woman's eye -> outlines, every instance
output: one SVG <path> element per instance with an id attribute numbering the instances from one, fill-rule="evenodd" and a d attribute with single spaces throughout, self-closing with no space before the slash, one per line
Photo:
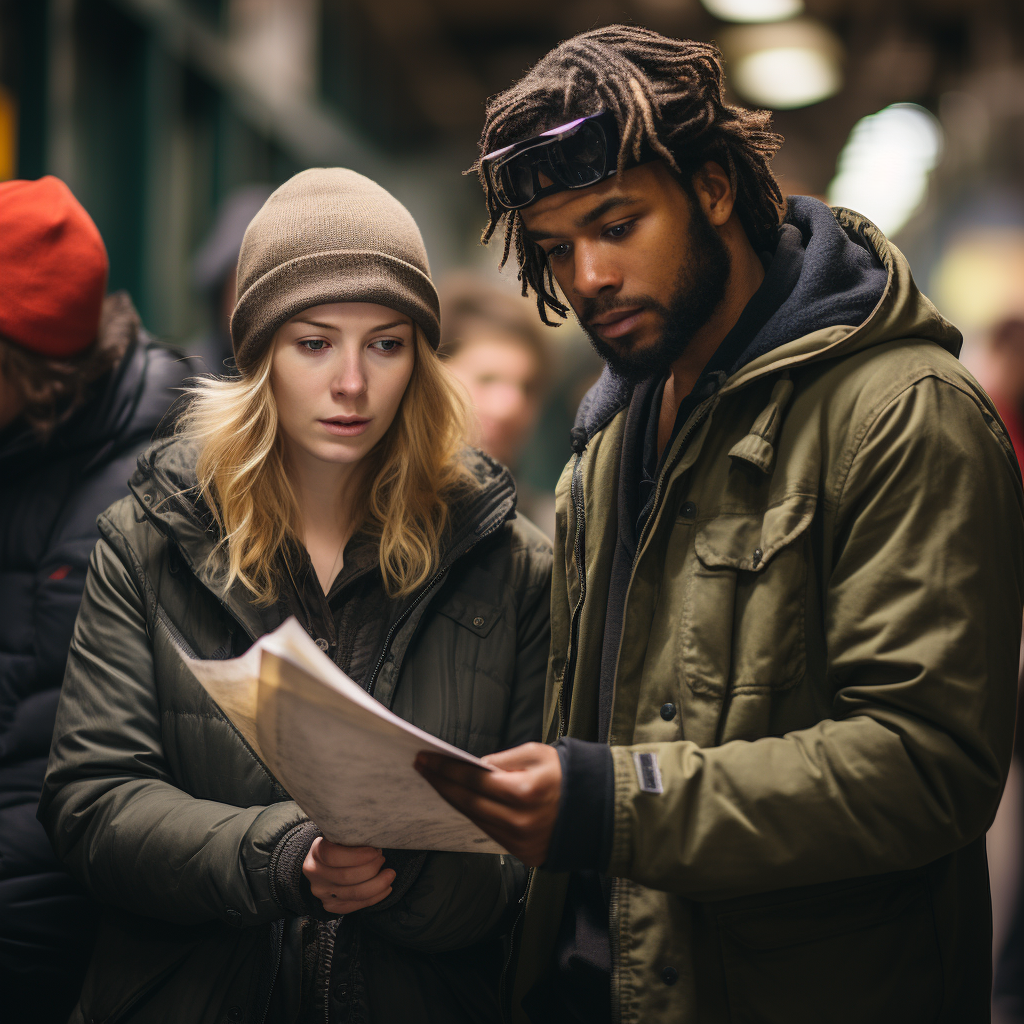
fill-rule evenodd
<path id="1" fill-rule="evenodd" d="M 554 259 L 558 259 L 562 258 L 568 254 L 569 248 L 568 243 L 562 243 L 555 246 L 550 250 L 548 252 L 548 257 Z"/>
<path id="2" fill-rule="evenodd" d="M 396 338 L 382 338 L 375 341 L 373 345 L 383 352 L 390 352 L 394 351 L 402 346 L 401 340 Z"/>
<path id="3" fill-rule="evenodd" d="M 302 339 L 299 344 L 311 351 L 320 351 L 326 347 L 325 339 L 319 338 Z"/>

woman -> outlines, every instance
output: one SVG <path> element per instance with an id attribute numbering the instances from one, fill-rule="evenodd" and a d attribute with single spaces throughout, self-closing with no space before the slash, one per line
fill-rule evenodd
<path id="1" fill-rule="evenodd" d="M 502 467 L 461 447 L 459 403 L 437 359 L 438 306 L 419 232 L 407 211 L 380 187 L 351 171 L 319 168 L 297 175 L 273 194 L 245 233 L 232 329 L 239 378 L 199 382 L 178 437 L 149 449 L 131 483 L 133 495 L 105 512 L 73 641 L 40 813 L 58 854 L 107 909 L 75 1021 L 493 1021 L 500 946 L 522 888 L 523 868 L 508 857 L 352 849 L 328 843 L 255 756 L 190 674 L 180 655 L 227 659 L 293 614 L 337 664 L 396 714 L 479 755 L 537 737 L 548 639 L 549 542 L 530 524 L 514 517 L 514 485 Z"/>

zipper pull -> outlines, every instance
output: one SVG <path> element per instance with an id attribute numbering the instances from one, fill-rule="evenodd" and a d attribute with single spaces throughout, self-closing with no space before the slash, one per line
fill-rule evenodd
<path id="1" fill-rule="evenodd" d="M 570 430 L 571 444 L 574 454 L 581 455 L 586 448 L 587 440 L 587 433 L 585 429 L 581 427 L 574 427 Z"/>

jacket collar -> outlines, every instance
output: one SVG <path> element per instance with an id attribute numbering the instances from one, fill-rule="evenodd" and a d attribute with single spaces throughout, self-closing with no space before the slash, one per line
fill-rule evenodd
<path id="1" fill-rule="evenodd" d="M 264 632 L 261 614 L 244 586 L 236 581 L 226 593 L 221 582 L 225 569 L 225 558 L 213 554 L 217 539 L 216 529 L 209 511 L 197 496 L 196 453 L 192 446 L 180 438 L 170 438 L 156 443 L 139 457 L 138 467 L 128 486 L 144 514 L 175 546 L 191 572 L 203 586 L 215 594 L 228 611 L 254 639 Z M 477 486 L 453 501 L 450 512 L 450 527 L 443 540 L 438 569 L 447 569 L 515 513 L 516 493 L 513 477 L 506 468 L 476 449 L 466 449 L 463 459 Z"/>

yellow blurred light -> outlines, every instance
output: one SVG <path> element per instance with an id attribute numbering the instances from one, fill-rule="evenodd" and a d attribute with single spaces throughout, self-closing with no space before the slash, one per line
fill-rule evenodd
<path id="1" fill-rule="evenodd" d="M 803 0 L 702 0 L 703 5 L 712 15 L 726 21 L 745 22 L 769 22 L 783 20 L 802 13 L 804 6 Z"/>
<path id="2" fill-rule="evenodd" d="M 721 31 L 721 46 L 728 62 L 728 80 L 735 91 L 751 103 L 776 109 L 791 109 L 819 102 L 835 94 L 842 86 L 841 63 L 844 49 L 838 38 L 822 24 L 811 19 L 800 18 L 781 23 L 735 26 Z"/>
<path id="3" fill-rule="evenodd" d="M 755 103 L 775 109 L 792 109 L 817 103 L 837 93 L 843 83 L 836 60 L 819 50 L 793 46 L 757 51 L 739 60 L 733 67 L 731 81 L 736 90 Z"/>

